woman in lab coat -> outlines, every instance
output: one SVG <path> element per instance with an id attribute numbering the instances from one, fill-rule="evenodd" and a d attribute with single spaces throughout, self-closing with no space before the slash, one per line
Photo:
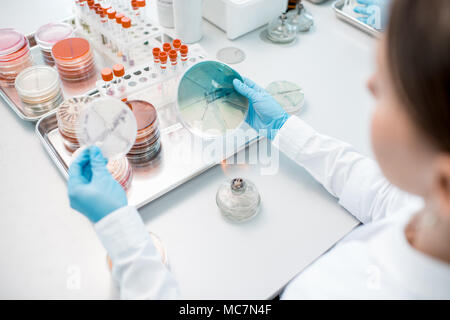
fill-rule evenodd
<path id="1" fill-rule="evenodd" d="M 249 80 L 234 83 L 236 90 L 249 99 L 251 104 L 247 121 L 256 129 L 268 129 L 268 136 L 279 149 L 311 173 L 350 212 L 364 224 L 357 228 L 288 284 L 281 297 L 287 299 L 320 298 L 381 298 L 385 299 L 450 298 L 450 51 L 450 0 L 394 0 L 391 12 L 391 21 L 385 37 L 380 44 L 377 61 L 377 69 L 368 86 L 378 104 L 372 119 L 372 144 L 379 166 L 373 161 L 361 155 L 348 144 L 320 134 L 296 116 L 288 116 L 269 94 Z M 71 206 L 93 221 L 95 229 L 113 262 L 113 275 L 119 284 L 121 297 L 154 299 L 183 297 L 178 291 L 176 280 L 164 265 L 136 209 L 127 205 L 126 195 L 118 183 L 114 181 L 105 166 L 106 162 L 98 148 L 93 147 L 84 151 L 71 166 L 68 187 Z"/>

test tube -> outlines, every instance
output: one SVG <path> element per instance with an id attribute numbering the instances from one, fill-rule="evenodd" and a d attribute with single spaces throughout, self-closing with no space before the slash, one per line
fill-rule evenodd
<path id="1" fill-rule="evenodd" d="M 108 30 L 108 17 L 105 13 L 106 9 L 105 11 L 104 8 L 101 8 L 97 11 L 99 12 L 101 29 L 100 31 L 102 44 L 106 46 L 109 42 L 105 34 L 105 31 Z"/>
<path id="2" fill-rule="evenodd" d="M 159 47 L 154 47 L 152 51 L 154 59 L 154 64 L 156 68 L 158 68 L 160 61 L 160 60 L 159 56 L 161 51 Z"/>
<path id="3" fill-rule="evenodd" d="M 125 90 L 126 88 L 123 77 L 125 73 L 125 70 L 123 65 L 121 64 L 115 64 L 113 67 L 113 72 L 116 79 L 115 87 L 116 87 L 118 92 L 122 94 Z"/>
<path id="4" fill-rule="evenodd" d="M 163 46 L 163 51 L 167 53 L 172 49 L 171 44 L 169 43 L 164 43 Z"/>
<path id="5" fill-rule="evenodd" d="M 145 11 L 146 1 L 144 0 L 137 0 L 137 4 L 139 9 L 139 14 L 140 20 L 143 24 L 145 21 Z"/>
<path id="6" fill-rule="evenodd" d="M 117 11 L 113 8 L 109 8 L 106 12 L 108 17 L 108 24 L 111 30 L 112 31 L 118 30 L 117 29 L 117 25 L 115 19 Z"/>
<path id="7" fill-rule="evenodd" d="M 182 44 L 181 40 L 179 39 L 174 39 L 172 45 L 175 51 L 176 50 L 177 52 L 178 53 Z"/>
<path id="8" fill-rule="evenodd" d="M 187 64 L 188 58 L 188 46 L 186 45 L 181 45 L 180 48 L 181 61 L 183 66 L 185 66 Z"/>
<path id="9" fill-rule="evenodd" d="M 169 52 L 169 56 L 171 63 L 171 67 L 173 71 L 174 69 L 174 72 L 177 68 L 177 57 L 178 55 L 176 50 L 170 50 Z"/>
<path id="10" fill-rule="evenodd" d="M 140 16 L 139 18 L 140 13 L 138 5 L 137 0 L 132 0 L 131 2 L 131 6 L 133 14 L 133 20 L 136 24 L 137 21 L 140 21 Z"/>
<path id="11" fill-rule="evenodd" d="M 119 39 L 116 39 L 116 45 L 113 48 L 113 52 L 117 52 L 117 56 L 120 57 L 122 56 L 122 53 L 120 45 L 117 42 L 120 42 L 120 38 L 122 37 L 120 37 L 122 30 L 122 25 L 121 23 L 123 18 L 125 17 L 124 14 L 120 13 L 116 13 L 115 17 L 116 23 L 116 27 L 115 32 L 119 35 Z"/>
<path id="12" fill-rule="evenodd" d="M 111 82 L 113 79 L 113 71 L 109 68 L 104 68 L 103 70 L 102 68 L 101 74 L 103 81 L 103 87 L 105 91 L 106 95 L 113 96 L 114 94 L 114 90 L 111 84 Z"/>
<path id="13" fill-rule="evenodd" d="M 130 39 L 129 38 L 129 29 L 131 26 L 131 19 L 127 17 L 124 17 L 121 19 L 122 23 L 122 36 L 124 43 L 128 43 Z M 131 66 L 132 62 L 132 61 L 130 57 L 129 58 L 129 53 L 128 51 L 125 55 L 125 51 L 128 46 L 127 45 L 122 48 L 122 60 L 125 61 L 129 60 L 128 61 Z"/>
<path id="14" fill-rule="evenodd" d="M 165 51 L 161 51 L 159 56 L 160 62 L 160 69 L 162 74 L 164 74 L 166 72 L 167 62 L 168 55 L 167 54 Z"/>

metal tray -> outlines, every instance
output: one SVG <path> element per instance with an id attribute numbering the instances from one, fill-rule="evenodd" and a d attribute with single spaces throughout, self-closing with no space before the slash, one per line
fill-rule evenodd
<path id="1" fill-rule="evenodd" d="M 163 105 L 155 105 L 160 123 L 162 149 L 157 158 L 144 167 L 133 166 L 133 178 L 131 186 L 128 192 L 128 203 L 139 208 L 186 182 L 241 150 L 258 140 L 256 131 L 250 129 L 245 122 L 242 127 L 246 132 L 245 137 L 243 132 L 237 132 L 235 137 L 227 139 L 228 144 L 221 148 L 227 152 L 214 154 L 214 144 L 220 145 L 223 141 L 212 140 L 208 141 L 195 136 L 182 126 L 177 116 L 174 101 Z M 65 149 L 62 138 L 57 128 L 56 111 L 52 111 L 37 122 L 36 132 L 54 163 L 66 179 L 68 178 L 68 168 L 72 159 L 72 154 Z M 147 98 L 144 93 L 134 95 L 132 98 Z M 92 95 L 99 94 L 95 90 L 87 94 Z"/>
<path id="2" fill-rule="evenodd" d="M 371 35 L 377 37 L 379 37 L 383 34 L 380 31 L 360 21 L 354 17 L 350 15 L 349 15 L 342 10 L 343 6 L 344 6 L 345 0 L 339 0 L 335 2 L 332 5 L 335 11 L 338 18 L 346 22 L 367 33 Z"/>

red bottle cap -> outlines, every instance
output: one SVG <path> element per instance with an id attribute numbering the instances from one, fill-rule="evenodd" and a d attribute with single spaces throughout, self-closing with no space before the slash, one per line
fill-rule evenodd
<path id="1" fill-rule="evenodd" d="M 170 43 L 164 43 L 163 46 L 163 51 L 165 52 L 169 52 L 172 48 Z"/>
<path id="2" fill-rule="evenodd" d="M 179 49 L 182 44 L 181 40 L 179 39 L 174 39 L 173 42 L 173 46 L 174 48 Z"/>
<path id="3" fill-rule="evenodd" d="M 132 8 L 135 10 L 138 8 L 138 5 L 136 0 L 132 0 L 131 3 Z"/>
<path id="4" fill-rule="evenodd" d="M 159 57 L 161 50 L 160 48 L 156 47 L 154 49 L 153 47 L 152 53 L 153 51 L 153 56 L 155 57 Z"/>
<path id="5" fill-rule="evenodd" d="M 180 48 L 180 52 L 183 54 L 187 54 L 188 52 L 188 46 L 186 45 L 181 45 Z"/>
<path id="6" fill-rule="evenodd" d="M 162 53 L 161 51 L 159 57 L 161 61 L 162 62 L 167 62 L 167 59 L 168 57 L 166 52 L 162 51 Z"/>
<path id="7" fill-rule="evenodd" d="M 125 17 L 123 13 L 116 13 L 115 20 L 116 18 L 116 23 L 121 24 L 121 22 L 122 18 L 123 18 Z"/>
<path id="8" fill-rule="evenodd" d="M 137 3 L 138 7 L 142 7 L 141 8 L 146 6 L 146 1 L 144 0 L 137 0 Z"/>
<path id="9" fill-rule="evenodd" d="M 121 77 L 125 74 L 125 70 L 123 65 L 121 64 L 115 64 L 113 67 L 113 72 L 116 77 Z"/>
<path id="10" fill-rule="evenodd" d="M 169 52 L 169 56 L 171 61 L 176 61 L 177 59 L 177 51 L 175 50 L 170 50 Z"/>
<path id="11" fill-rule="evenodd" d="M 107 11 L 108 18 L 111 19 L 115 19 L 116 15 L 116 10 L 112 8 L 109 8 Z"/>
<path id="12" fill-rule="evenodd" d="M 103 80 L 105 81 L 109 81 L 113 80 L 113 73 L 111 69 L 109 68 L 105 68 L 101 70 L 101 75 Z"/>
<path id="13" fill-rule="evenodd" d="M 130 28 L 131 26 L 131 19 L 127 17 L 123 17 L 121 20 L 122 26 L 125 28 Z"/>

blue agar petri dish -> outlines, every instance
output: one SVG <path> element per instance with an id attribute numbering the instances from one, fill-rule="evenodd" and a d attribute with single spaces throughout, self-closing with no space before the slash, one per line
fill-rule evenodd
<path id="1" fill-rule="evenodd" d="M 195 134 L 204 138 L 213 138 L 222 137 L 230 134 L 241 126 L 245 119 L 248 111 L 249 102 L 245 97 L 241 95 L 234 89 L 233 80 L 236 79 L 243 81 L 242 77 L 234 70 L 225 64 L 214 61 L 205 61 L 196 64 L 189 68 L 184 74 L 179 82 L 177 94 L 177 103 L 180 117 L 183 124 L 186 128 Z"/>

